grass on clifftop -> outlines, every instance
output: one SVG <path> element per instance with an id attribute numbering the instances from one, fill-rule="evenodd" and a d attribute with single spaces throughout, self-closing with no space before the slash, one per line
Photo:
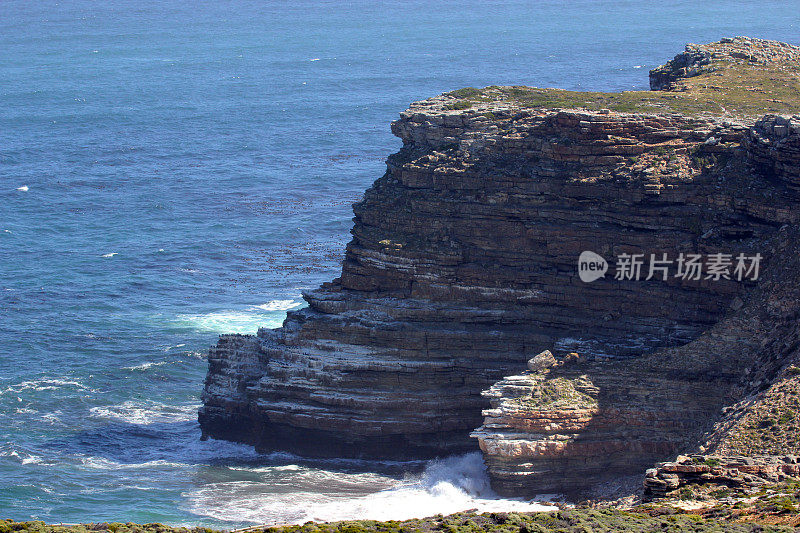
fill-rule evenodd
<path id="1" fill-rule="evenodd" d="M 789 527 L 759 523 L 743 523 L 709 520 L 695 514 L 684 513 L 670 508 L 650 509 L 647 513 L 630 512 L 618 510 L 570 510 L 545 513 L 491 513 L 477 514 L 465 512 L 452 515 L 400 521 L 377 521 L 367 520 L 326 523 L 307 523 L 303 525 L 260 528 L 247 530 L 254 533 L 487 533 L 608 532 L 614 531 L 647 532 L 655 531 L 672 532 L 772 532 L 795 531 Z M 152 524 L 145 525 L 109 523 L 74 526 L 50 526 L 40 522 L 22 522 L 0 521 L 0 533 L 86 533 L 97 532 L 124 533 L 213 533 L 210 529 L 200 528 L 188 529 Z"/>
<path id="2" fill-rule="evenodd" d="M 608 109 L 619 112 L 660 113 L 678 113 L 690 116 L 707 114 L 716 115 L 749 116 L 763 115 L 768 113 L 791 114 L 800 112 L 800 64 L 782 64 L 770 65 L 718 60 L 711 63 L 701 75 L 681 80 L 682 91 L 668 91 L 583 92 L 518 86 L 507 87 L 491 86 L 482 89 L 470 88 L 461 89 L 445 94 L 457 100 L 446 105 L 446 109 L 468 109 L 484 103 L 505 103 L 527 108 L 582 108 L 592 110 Z"/>

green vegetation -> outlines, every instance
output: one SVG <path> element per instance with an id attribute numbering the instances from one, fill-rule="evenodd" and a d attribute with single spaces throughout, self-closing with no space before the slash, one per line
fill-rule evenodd
<path id="1" fill-rule="evenodd" d="M 213 533 L 212 529 L 201 527 L 191 528 L 167 526 L 159 523 L 142 524 L 126 523 L 96 523 L 76 525 L 48 525 L 41 521 L 15 522 L 11 520 L 0 520 L 0 533 L 88 533 L 99 532 L 122 533 Z"/>
<path id="2" fill-rule="evenodd" d="M 470 98 L 482 95 L 482 90 L 477 88 L 471 87 L 468 87 L 449 92 L 447 95 L 456 98 Z"/>
<path id="3" fill-rule="evenodd" d="M 661 113 L 673 112 L 691 116 L 707 114 L 720 115 L 762 115 L 768 113 L 795 113 L 800 111 L 800 64 L 756 64 L 745 61 L 716 60 L 699 75 L 680 80 L 680 91 L 628 91 L 613 93 L 578 91 L 569 91 L 560 89 L 517 86 L 502 87 L 493 85 L 482 89 L 468 87 L 445 94 L 459 101 L 445 105 L 449 109 L 466 109 L 483 102 L 509 103 L 528 108 L 582 108 L 592 110 L 607 109 L 620 112 Z"/>
<path id="4" fill-rule="evenodd" d="M 729 522 L 765 523 L 786 525 L 795 527 L 800 526 L 800 480 L 789 481 L 752 486 L 746 485 L 723 485 L 700 482 L 682 487 L 668 498 L 655 503 L 641 505 L 635 508 L 639 512 L 649 514 L 660 513 L 667 507 L 679 511 L 681 506 L 689 502 L 693 513 L 707 520 L 721 520 Z"/>
<path id="5" fill-rule="evenodd" d="M 542 380 L 533 390 L 531 396 L 514 399 L 515 402 L 527 408 L 589 408 L 597 406 L 597 399 L 579 389 L 594 387 L 585 375 L 572 379 L 561 377 L 551 378 Z"/>
<path id="6" fill-rule="evenodd" d="M 790 527 L 753 523 L 739 523 L 708 520 L 695 514 L 683 513 L 673 509 L 661 508 L 644 513 L 615 510 L 570 510 L 545 513 L 459 513 L 444 517 L 440 515 L 431 518 L 383 522 L 367 520 L 326 523 L 308 523 L 301 525 L 250 529 L 254 533 L 483 533 L 609 532 L 614 531 L 714 532 L 793 531 Z M 77 526 L 48 526 L 41 522 L 0 522 L 1 533 L 20 532 L 43 533 L 87 533 L 95 531 L 114 531 L 120 533 L 211 533 L 212 530 L 179 528 L 172 528 L 158 524 L 137 525 L 133 524 L 92 524 Z M 111 529 L 111 525 L 118 526 L 116 530 Z"/>
<path id="7" fill-rule="evenodd" d="M 757 455 L 773 455 L 794 454 L 800 451 L 800 391 L 800 377 L 789 368 L 784 379 L 776 381 L 769 389 L 763 392 L 760 398 L 753 404 L 745 415 L 739 419 L 731 429 L 722 450 L 726 454 Z"/>

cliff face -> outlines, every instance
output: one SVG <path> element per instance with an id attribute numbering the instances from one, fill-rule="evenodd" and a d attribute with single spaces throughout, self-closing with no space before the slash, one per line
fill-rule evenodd
<path id="1" fill-rule="evenodd" d="M 744 394 L 740 365 L 752 363 L 759 332 L 749 321 L 717 323 L 734 309 L 741 310 L 753 289 L 738 280 L 614 279 L 618 255 L 634 253 L 676 259 L 678 254 L 759 253 L 782 225 L 796 223 L 797 124 L 788 119 L 768 116 L 756 125 L 749 99 L 735 117 L 713 114 L 693 91 L 602 94 L 502 87 L 462 90 L 414 104 L 391 127 L 404 146 L 387 160 L 387 171 L 354 207 L 354 224 L 340 278 L 304 295 L 309 307 L 290 313 L 282 329 L 260 330 L 256 336 L 223 336 L 211 352 L 200 420 L 205 435 L 306 454 L 344 456 L 421 457 L 473 449 L 468 433 L 480 424 L 487 401 L 480 392 L 507 375 L 523 370 L 526 361 L 546 348 L 560 355 L 577 351 L 581 360 L 529 376 L 496 385 L 489 394 L 494 406 L 477 435 L 498 489 L 511 492 L 538 482 L 542 489 L 567 490 L 605 472 L 625 471 L 667 456 L 679 446 L 708 430 L 712 415 Z M 578 258 L 582 251 L 594 251 L 610 262 L 607 276 L 587 284 L 578 278 Z M 794 104 L 769 102 L 780 111 Z"/>
<path id="2" fill-rule="evenodd" d="M 567 357 L 547 367 L 505 378 L 484 393 L 493 406 L 484 412 L 484 425 L 473 433 L 484 452 L 495 488 L 501 493 L 531 496 L 545 492 L 580 492 L 593 483 L 621 474 L 642 473 L 652 464 L 680 452 L 705 452 L 726 456 L 798 454 L 798 433 L 798 367 L 793 365 L 800 357 L 798 278 L 796 223 L 784 225 L 771 239 L 762 243 L 762 249 L 769 258 L 761 284 L 743 291 L 724 318 L 691 343 L 658 350 L 631 361 L 590 359 Z M 659 478 L 648 478 L 653 486 Z"/>
<path id="3" fill-rule="evenodd" d="M 800 118 L 769 115 L 757 120 L 721 153 L 727 162 L 711 169 L 719 191 L 707 198 L 710 207 L 723 195 L 730 194 L 748 207 L 745 220 L 771 221 L 779 230 L 766 239 L 745 237 L 735 245 L 761 253 L 765 258 L 759 283 L 742 289 L 719 321 L 692 342 L 658 350 L 630 361 L 569 358 L 500 381 L 484 393 L 493 405 L 485 414 L 484 425 L 473 433 L 483 449 L 495 488 L 502 493 L 532 496 L 537 493 L 581 491 L 599 480 L 626 473 L 642 472 L 658 458 L 666 458 L 679 451 L 712 453 L 736 464 L 744 455 L 759 456 L 798 454 L 800 392 L 797 363 L 800 343 L 798 320 L 800 313 L 796 193 L 800 170 Z M 669 470 L 664 479 L 648 476 L 649 487 L 674 481 Z M 657 79 L 664 70 L 673 71 L 669 66 L 654 70 Z M 694 188 L 698 181 L 683 186 Z"/>

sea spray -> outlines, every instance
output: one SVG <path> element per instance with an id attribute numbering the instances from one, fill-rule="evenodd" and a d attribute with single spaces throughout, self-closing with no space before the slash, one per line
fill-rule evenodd
<path id="1" fill-rule="evenodd" d="M 260 327 L 269 328 L 280 327 L 286 317 L 286 311 L 303 307 L 304 301 L 296 299 L 280 299 L 238 310 L 225 310 L 203 314 L 178 314 L 172 324 L 178 326 L 203 331 L 223 334 L 228 333 L 254 334 Z"/>
<path id="2" fill-rule="evenodd" d="M 263 477 L 257 481 L 234 481 L 212 484 L 186 495 L 191 512 L 221 520 L 229 520 L 260 524 L 303 523 L 310 520 L 319 521 L 351 520 L 356 519 L 397 520 L 458 512 L 469 509 L 484 511 L 546 511 L 553 507 L 533 502 L 500 498 L 491 490 L 481 456 L 478 452 L 428 462 L 422 473 L 400 478 L 368 472 L 341 471 L 352 462 L 340 461 L 340 469 L 334 470 L 297 465 L 291 471 L 291 479 L 281 479 L 288 471 L 285 466 L 253 469 Z M 290 491 L 275 490 L 275 485 L 291 487 Z"/>

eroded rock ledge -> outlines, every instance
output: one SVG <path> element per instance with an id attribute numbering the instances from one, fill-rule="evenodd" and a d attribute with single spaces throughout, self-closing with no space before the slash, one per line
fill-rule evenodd
<path id="1" fill-rule="evenodd" d="M 771 81 L 776 72 L 795 82 L 794 49 L 777 44 L 786 53 L 764 63 L 727 55 L 716 66 L 679 84 L 685 90 L 604 94 L 503 87 L 463 90 L 413 104 L 391 127 L 404 146 L 387 160 L 387 170 L 354 206 L 354 224 L 340 278 L 304 295 L 309 307 L 290 313 L 282 329 L 258 331 L 256 336 L 223 336 L 211 351 L 200 419 L 204 435 L 250 443 L 261 449 L 286 449 L 300 454 L 389 458 L 430 456 L 475 449 L 469 435 L 481 422 L 487 399 L 480 394 L 503 377 L 521 372 L 529 358 L 548 348 L 560 359 L 574 351 L 579 360 L 494 386 L 493 407 L 477 434 L 498 490 L 516 494 L 573 490 L 613 472 L 634 472 L 699 439 L 717 421 L 721 407 L 742 400 L 755 387 L 742 375 L 760 358 L 782 358 L 786 349 L 762 344 L 770 315 L 750 311 L 756 288 L 731 280 L 616 281 L 612 278 L 618 254 L 763 253 L 767 271 L 780 227 L 796 226 L 800 117 L 754 115 L 752 109 L 800 109 Z M 738 71 L 748 79 L 769 79 L 737 108 L 740 86 L 720 91 L 724 111 L 693 93 L 695 85 L 721 73 L 726 80 Z M 578 279 L 577 258 L 586 249 L 602 255 L 611 262 L 609 274 L 591 284 Z"/>
<path id="2" fill-rule="evenodd" d="M 646 472 L 644 483 L 645 497 L 649 499 L 663 498 L 673 494 L 682 487 L 694 484 L 723 485 L 731 488 L 758 487 L 800 477 L 800 457 L 794 455 L 776 456 L 758 456 L 754 457 L 742 456 L 712 456 L 696 454 L 689 456 L 678 456 L 675 461 L 661 463 Z"/>

